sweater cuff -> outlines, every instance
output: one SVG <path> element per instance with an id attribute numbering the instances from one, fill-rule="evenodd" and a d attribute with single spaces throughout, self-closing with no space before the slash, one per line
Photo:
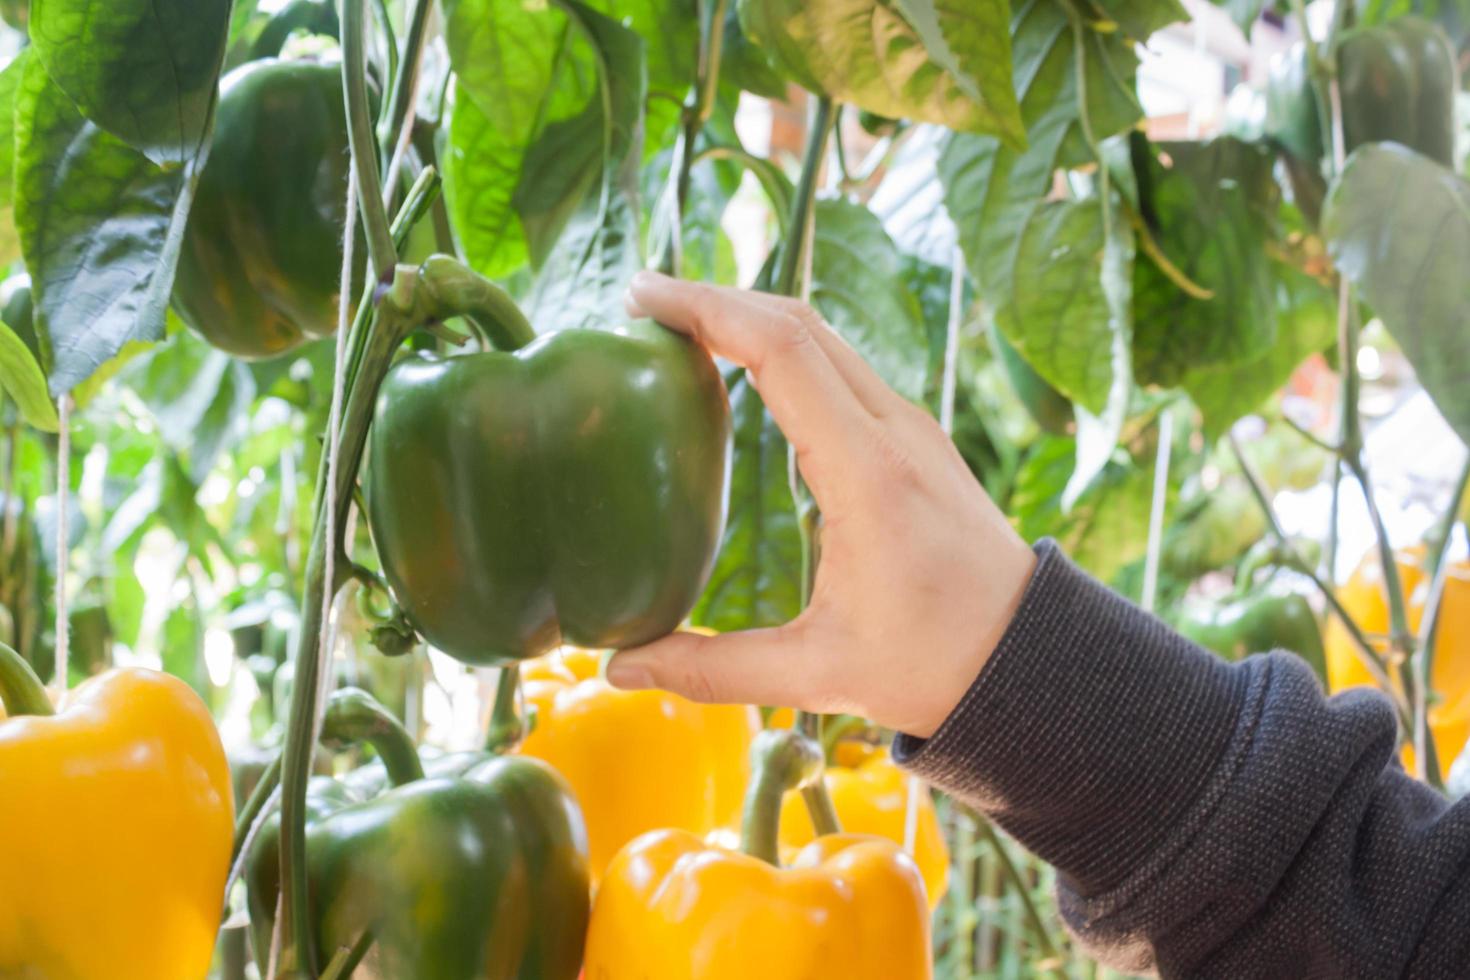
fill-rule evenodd
<path id="1" fill-rule="evenodd" d="M 894 742 L 894 759 L 924 778 L 986 813 L 1030 850 L 1062 872 L 1078 895 L 1089 897 L 1112 888 L 1153 851 L 1199 795 L 1231 741 L 1246 695 L 1246 674 L 1206 652 L 1076 568 L 1051 540 L 1037 544 L 1038 564 L 1007 632 L 955 709 L 928 741 L 901 734 Z"/>

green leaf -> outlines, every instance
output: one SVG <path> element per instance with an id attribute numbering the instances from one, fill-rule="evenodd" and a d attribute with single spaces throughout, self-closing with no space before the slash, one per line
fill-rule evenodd
<path id="1" fill-rule="evenodd" d="M 1464 317 L 1470 306 L 1470 222 L 1470 185 L 1436 162 L 1397 144 L 1367 144 L 1354 151 L 1330 190 L 1323 215 L 1323 233 L 1339 271 L 1357 286 L 1359 296 L 1373 309 L 1401 347 L 1427 392 L 1460 438 L 1470 444 L 1470 334 Z"/>
<path id="2" fill-rule="evenodd" d="M 1104 20 L 1119 29 L 1131 40 L 1141 43 L 1146 42 L 1153 33 L 1167 25 L 1188 19 L 1188 12 L 1179 0 L 1102 0 L 1091 0 L 1091 5 L 1102 13 Z"/>
<path id="3" fill-rule="evenodd" d="M 527 306 L 530 320 L 541 333 L 564 329 L 601 329 L 627 321 L 622 298 L 632 276 L 643 267 L 637 220 L 625 195 L 615 192 L 604 202 L 591 196 L 564 233 L 538 275 Z"/>
<path id="4" fill-rule="evenodd" d="M 7 394 L 16 402 L 22 418 L 30 425 L 43 431 L 56 432 L 60 426 L 55 406 L 48 395 L 46 377 L 31 351 L 24 342 L 8 325 L 0 321 L 0 390 Z"/>
<path id="5" fill-rule="evenodd" d="M 1076 450 L 1073 439 L 1045 436 L 1038 441 L 1019 470 L 1009 508 L 1023 537 L 1030 541 L 1047 536 L 1055 537 L 1068 554 L 1094 576 L 1106 581 L 1130 563 L 1143 556 L 1147 542 L 1152 476 L 1150 469 L 1111 461 L 1070 509 L 1063 506 L 1062 498 L 1073 473 Z"/>
<path id="6" fill-rule="evenodd" d="M 86 118 L 159 165 L 192 161 L 205 140 L 212 115 L 218 76 L 230 25 L 230 0 L 32 0 L 29 30 L 33 46 L 55 82 L 81 110 Z"/>
<path id="7" fill-rule="evenodd" d="M 1217 0 L 1218 5 L 1228 13 L 1232 20 L 1246 38 L 1250 38 L 1253 27 L 1262 13 L 1268 7 L 1269 0 Z"/>
<path id="8" fill-rule="evenodd" d="M 691 616 L 692 623 L 722 631 L 777 626 L 794 618 L 800 611 L 801 583 L 801 549 L 797 520 L 789 484 L 787 443 L 742 371 L 729 380 L 734 432 L 729 513 L 716 564 L 705 592 Z"/>
<path id="9" fill-rule="evenodd" d="M 15 133 L 15 107 L 17 93 L 28 62 L 31 58 L 31 48 L 22 50 L 0 73 L 0 266 L 9 265 L 21 256 L 20 240 L 15 226 L 14 213 Z"/>
<path id="10" fill-rule="evenodd" d="M 908 0 L 892 5 L 874 0 L 832 0 L 818 5 L 797 0 L 738 0 L 739 19 L 746 34 L 765 49 L 779 71 L 811 90 L 885 116 L 933 122 L 961 130 L 994 134 L 1017 146 L 1026 140 L 1012 83 L 1006 0 Z"/>
<path id="11" fill-rule="evenodd" d="M 1335 296 L 1319 282 L 1289 266 L 1275 265 L 1277 314 L 1275 340 L 1267 350 L 1238 364 L 1192 370 L 1184 374 L 1183 385 L 1203 415 L 1205 435 L 1211 443 L 1224 434 L 1238 419 L 1256 410 L 1263 402 L 1282 387 L 1305 358 L 1331 345 L 1336 333 Z"/>
<path id="12" fill-rule="evenodd" d="M 130 341 L 162 337 L 166 307 L 196 177 L 192 167 L 165 170 L 83 118 L 63 92 L 51 81 L 39 59 L 29 59 L 16 98 L 16 217 L 34 295 L 37 332 L 49 357 L 51 394 L 60 396 L 84 381 Z"/>
<path id="13" fill-rule="evenodd" d="M 764 50 L 749 39 L 739 24 L 738 4 L 730 3 L 727 8 L 722 46 L 720 70 L 722 81 L 764 98 L 780 100 L 786 96 L 787 83 L 772 65 Z"/>
<path id="14" fill-rule="evenodd" d="M 1143 116 L 1135 91 L 1138 59 L 1131 42 L 1120 32 L 1103 33 L 1089 29 L 1076 29 L 1062 0 L 1027 0 L 1015 10 L 1011 22 L 1011 43 L 1017 92 L 1029 143 L 1042 142 L 1047 148 L 1045 157 L 1059 166 L 1074 166 L 1094 159 L 1081 123 L 1079 78 L 1085 91 L 1088 118 L 1094 138 L 1100 141 L 1134 126 Z M 1077 46 L 1080 35 L 1082 48 L 1082 71 L 1079 76 Z"/>
<path id="15" fill-rule="evenodd" d="M 1117 204 L 1105 230 L 1101 200 L 1045 201 L 1066 129 L 1057 125 L 1034 137 L 1030 147 L 1021 155 L 1002 147 L 994 139 L 955 135 L 941 152 L 937 169 L 945 186 L 945 204 L 959 231 L 960 242 L 983 300 L 999 328 L 1037 372 L 1064 395 L 1096 415 L 1117 404 L 1130 373 L 1116 356 L 1099 356 L 1131 337 L 1126 288 L 1115 277 L 1126 273 L 1132 260 L 1133 242 Z M 1104 282 L 1105 260 L 1112 275 Z"/>
<path id="16" fill-rule="evenodd" d="M 619 166 L 634 142 L 643 101 L 645 77 L 639 36 L 586 6 L 568 0 L 549 6 L 529 7 L 515 0 L 447 0 L 445 7 L 450 55 L 457 74 L 448 143 L 444 157 L 446 198 L 461 245 L 472 266 L 485 275 L 502 278 L 530 261 L 539 266 L 588 192 L 606 170 Z"/>
<path id="17" fill-rule="evenodd" d="M 810 300 L 830 324 L 848 341 L 888 385 L 912 401 L 922 397 L 927 372 L 928 344 L 922 312 L 917 299 L 904 282 L 901 256 L 876 216 L 862 205 L 841 196 L 818 200 L 815 211 Z"/>
<path id="18" fill-rule="evenodd" d="M 181 330 L 128 368 L 124 379 L 152 412 L 163 442 L 186 462 L 190 481 L 201 484 L 222 449 L 238 436 L 246 420 L 257 388 L 247 364 L 211 347 L 188 330 Z"/>
<path id="19" fill-rule="evenodd" d="M 1267 351 L 1274 340 L 1276 300 L 1274 268 L 1266 249 L 1278 212 L 1280 191 L 1272 175 L 1273 157 L 1267 149 L 1226 136 L 1204 143 L 1163 143 L 1137 169 L 1143 214 L 1164 254 L 1194 282 L 1215 294 L 1208 300 L 1187 296 L 1150 261 L 1135 266 L 1135 320 L 1134 369 L 1140 383 L 1174 386 L 1198 368 L 1242 363 Z"/>

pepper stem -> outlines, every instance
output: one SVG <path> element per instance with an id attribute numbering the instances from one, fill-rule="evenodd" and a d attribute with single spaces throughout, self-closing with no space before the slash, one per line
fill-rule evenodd
<path id="1" fill-rule="evenodd" d="M 424 771 L 411 736 L 399 721 L 380 703 L 365 691 L 355 688 L 347 688 L 333 693 L 329 700 L 323 720 L 322 743 L 339 748 L 365 741 L 373 747 L 383 762 L 391 785 L 397 787 L 423 778 Z"/>
<path id="2" fill-rule="evenodd" d="M 54 714 L 54 709 L 42 683 L 29 664 L 10 646 L 0 642 L 0 702 L 10 716 L 32 715 L 37 716 L 50 716 Z"/>
<path id="3" fill-rule="evenodd" d="M 752 778 L 745 798 L 742 827 L 741 850 L 779 868 L 779 832 L 781 807 L 785 793 L 811 784 L 822 776 L 823 756 L 817 744 L 798 732 L 788 729 L 767 729 L 757 736 L 752 747 Z"/>
<path id="4" fill-rule="evenodd" d="M 516 711 L 520 685 L 519 665 L 513 664 L 502 668 L 498 679 L 495 699 L 489 723 L 485 746 L 485 751 L 490 754 L 499 754 L 512 748 L 525 736 L 524 726 Z"/>
<path id="5" fill-rule="evenodd" d="M 419 269 L 418 289 L 425 302 L 423 313 L 426 320 L 439 321 L 455 316 L 463 316 L 481 330 L 497 350 L 508 351 L 519 349 L 536 338 L 535 329 L 507 292 L 493 282 L 475 272 L 453 257 L 443 254 L 430 256 Z"/>

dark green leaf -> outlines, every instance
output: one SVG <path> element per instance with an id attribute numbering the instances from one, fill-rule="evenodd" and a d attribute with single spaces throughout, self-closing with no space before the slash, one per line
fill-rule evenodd
<path id="1" fill-rule="evenodd" d="M 204 659 L 204 629 L 197 603 L 191 596 L 174 606 L 163 623 L 160 647 L 161 666 L 165 672 L 183 680 L 201 694 L 208 695 L 208 681 Z"/>
<path id="2" fill-rule="evenodd" d="M 1006 0 L 906 0 L 896 6 L 874 0 L 835 0 L 817 5 L 798 0 L 738 0 L 740 22 L 747 35 L 766 50 L 779 71 L 812 90 L 885 116 L 933 122 L 957 129 L 998 135 L 1017 146 L 1026 140 L 1012 85 Z"/>
<path id="3" fill-rule="evenodd" d="M 1154 32 L 1168 25 L 1188 18 L 1188 12 L 1178 0 L 1091 0 L 1091 4 L 1102 13 L 1105 19 L 1116 25 L 1129 39 L 1141 43 L 1146 41 Z"/>
<path id="4" fill-rule="evenodd" d="M 752 43 L 740 26 L 737 3 L 730 3 L 727 8 L 722 46 L 721 63 L 722 80 L 759 96 L 771 99 L 783 99 L 787 90 L 787 82 L 776 71 L 762 48 Z"/>
<path id="5" fill-rule="evenodd" d="M 814 217 L 815 234 L 812 255 L 811 302 L 891 387 L 913 401 L 922 397 L 927 372 L 928 344 L 922 313 L 917 300 L 903 280 L 900 254 L 874 214 L 862 205 L 845 198 L 825 198 L 818 201 Z"/>
<path id="6" fill-rule="evenodd" d="M 1208 300 L 1187 296 L 1150 261 L 1135 266 L 1135 318 L 1134 369 L 1140 383 L 1170 386 L 1180 383 L 1191 369 L 1240 363 L 1268 351 L 1275 336 L 1276 293 L 1273 263 L 1265 251 L 1279 205 L 1279 189 L 1272 176 L 1273 156 L 1263 147 L 1224 137 L 1204 143 L 1161 143 L 1138 174 L 1143 214 L 1164 254 L 1194 282 L 1215 294 Z"/>
<path id="7" fill-rule="evenodd" d="M 728 518 L 720 551 L 709 585 L 691 617 L 695 624 L 723 631 L 775 626 L 793 619 L 800 610 L 801 578 L 801 546 L 789 483 L 787 444 L 753 388 L 740 371 L 729 384 L 735 430 Z"/>
<path id="8" fill-rule="evenodd" d="M 16 217 L 34 293 L 37 329 L 50 356 L 49 388 L 55 396 L 70 391 L 131 341 L 157 339 L 162 335 L 166 308 L 195 179 L 190 168 L 163 170 L 129 147 L 82 118 L 68 99 L 50 80 L 39 59 L 30 59 L 16 99 Z"/>
<path id="9" fill-rule="evenodd" d="M 1470 185 L 1438 163 L 1397 144 L 1368 144 L 1353 152 L 1329 193 L 1323 216 L 1323 232 L 1338 269 L 1357 286 L 1358 294 L 1382 320 L 1414 368 L 1421 383 L 1462 440 L 1470 444 L 1470 332 L 1465 321 L 1470 298 Z"/>
<path id="10" fill-rule="evenodd" d="M 1217 0 L 1219 6 L 1229 14 L 1232 20 L 1245 36 L 1249 39 L 1253 27 L 1271 0 Z"/>
<path id="11" fill-rule="evenodd" d="M 48 394 L 46 377 L 35 357 L 25 343 L 9 326 L 0 321 L 0 389 L 16 402 L 22 418 L 30 425 L 44 431 L 55 432 L 59 426 L 56 409 Z"/>
<path id="12" fill-rule="evenodd" d="M 29 30 L 33 46 L 56 84 L 75 102 L 87 119 L 159 165 L 193 160 L 205 140 L 215 100 L 218 76 L 230 25 L 230 0 L 32 0 Z"/>
<path id="13" fill-rule="evenodd" d="M 1293 268 L 1275 265 L 1277 308 L 1275 341 L 1263 352 L 1236 365 L 1187 371 L 1182 383 L 1202 413 L 1206 438 L 1212 442 L 1227 431 L 1239 418 L 1256 410 L 1264 401 L 1281 388 L 1304 359 L 1330 345 L 1336 333 L 1335 298 L 1327 287 Z"/>

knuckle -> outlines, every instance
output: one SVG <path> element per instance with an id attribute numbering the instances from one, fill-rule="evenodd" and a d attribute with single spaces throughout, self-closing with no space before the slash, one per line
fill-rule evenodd
<path id="1" fill-rule="evenodd" d="M 718 689 L 713 680 L 705 670 L 697 666 L 692 666 L 682 671 L 680 679 L 679 690 L 687 699 L 700 703 L 710 704 L 718 702 Z"/>

